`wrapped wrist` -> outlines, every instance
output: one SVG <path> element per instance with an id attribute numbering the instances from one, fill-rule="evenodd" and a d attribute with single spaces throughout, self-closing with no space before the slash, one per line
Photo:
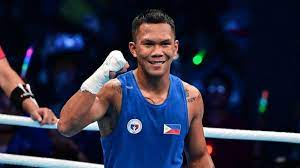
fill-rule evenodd
<path id="1" fill-rule="evenodd" d="M 32 101 L 36 104 L 37 104 L 35 100 L 34 95 L 32 92 L 29 84 L 18 84 L 16 88 L 12 91 L 10 97 L 11 101 L 15 104 L 16 107 L 22 109 L 22 105 L 23 101 L 29 98 L 33 100 Z"/>

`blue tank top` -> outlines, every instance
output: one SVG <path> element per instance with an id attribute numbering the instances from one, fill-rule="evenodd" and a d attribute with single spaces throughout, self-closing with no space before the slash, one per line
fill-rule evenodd
<path id="1" fill-rule="evenodd" d="M 117 77 L 121 81 L 122 91 L 122 102 L 120 115 L 118 123 L 110 135 L 101 138 L 104 158 L 104 164 L 106 168 L 179 168 L 182 166 L 183 158 L 184 140 L 188 132 L 188 114 L 185 91 L 181 80 L 173 75 L 170 75 L 170 86 L 167 98 L 161 105 L 154 105 L 148 102 L 143 96 L 138 86 L 132 71 L 128 72 Z"/>

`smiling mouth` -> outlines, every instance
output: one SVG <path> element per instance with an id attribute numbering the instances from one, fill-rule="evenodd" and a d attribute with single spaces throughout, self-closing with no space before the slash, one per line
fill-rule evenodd
<path id="1" fill-rule="evenodd" d="M 163 64 L 167 61 L 147 61 L 151 64 Z"/>

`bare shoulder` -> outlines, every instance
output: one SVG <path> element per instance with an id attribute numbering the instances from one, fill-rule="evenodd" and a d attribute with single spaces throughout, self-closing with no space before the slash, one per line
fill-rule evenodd
<path id="1" fill-rule="evenodd" d="M 121 88 L 121 82 L 116 78 L 110 80 L 104 84 L 104 87 L 115 88 Z"/>
<path id="2" fill-rule="evenodd" d="M 117 95 L 120 95 L 122 91 L 121 86 L 121 82 L 117 79 L 112 79 L 110 80 L 106 83 L 104 85 L 101 89 L 97 95 L 106 95 L 110 97 L 113 97 Z"/>
<path id="3" fill-rule="evenodd" d="M 195 101 L 200 99 L 202 102 L 202 97 L 200 92 L 195 86 L 191 85 L 186 82 L 182 81 L 186 95 L 187 101 L 189 103 L 191 103 L 195 102 Z"/>
<path id="4" fill-rule="evenodd" d="M 190 122 L 192 121 L 194 117 L 198 117 L 202 118 L 203 116 L 204 110 L 202 97 L 200 91 L 194 86 L 187 83 L 183 81 L 182 80 L 184 88 L 186 95 L 186 99 L 188 107 L 189 116 L 189 120 Z"/>
<path id="5" fill-rule="evenodd" d="M 109 103 L 110 108 L 112 108 L 112 107 L 118 111 L 120 111 L 122 98 L 122 91 L 121 82 L 117 79 L 116 78 L 110 80 L 106 83 L 104 85 L 98 93 L 97 95 L 97 99 L 100 101 L 104 101 L 103 100 Z"/>

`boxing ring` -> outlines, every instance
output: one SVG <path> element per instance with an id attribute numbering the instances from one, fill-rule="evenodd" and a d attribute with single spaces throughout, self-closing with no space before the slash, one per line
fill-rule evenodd
<path id="1" fill-rule="evenodd" d="M 300 133 L 279 132 L 271 131 L 245 130 L 235 129 L 213 128 L 204 127 L 204 134 L 206 138 L 224 139 L 241 140 L 263 141 L 276 142 L 295 143 L 300 144 Z M 95 167 L 100 168 L 104 168 L 104 166 L 99 164 L 94 164 L 74 161 L 70 161 L 58 159 L 45 158 L 28 156 L 16 155 L 8 154 L 4 153 L 0 153 L 0 164 L 17 165 L 36 167 L 42 167 L 73 168 L 88 168 L 86 167 L 93 168 Z M 41 126 L 38 122 L 33 121 L 32 119 L 28 117 L 0 114 L 0 124 L 7 125 L 22 126 L 39 128 L 48 129 L 57 129 L 57 125 L 45 125 Z M 99 129 L 97 123 L 93 123 L 84 128 L 84 130 L 91 131 L 98 131 Z"/>

